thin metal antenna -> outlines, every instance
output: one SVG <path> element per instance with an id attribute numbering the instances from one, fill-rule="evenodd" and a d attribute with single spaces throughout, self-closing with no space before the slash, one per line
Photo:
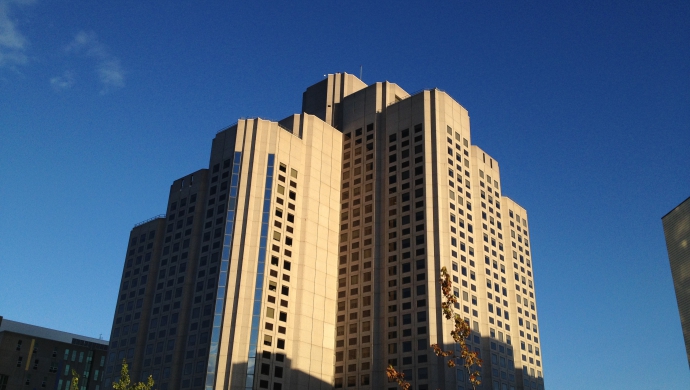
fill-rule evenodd
<path id="1" fill-rule="evenodd" d="M 359 76 L 360 80 L 362 80 L 362 68 L 363 68 L 361 64 L 360 67 L 360 78 Z"/>

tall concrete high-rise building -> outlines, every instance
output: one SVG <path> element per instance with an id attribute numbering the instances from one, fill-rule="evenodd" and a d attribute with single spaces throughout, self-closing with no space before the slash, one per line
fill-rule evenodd
<path id="1" fill-rule="evenodd" d="M 449 269 L 458 301 L 455 311 L 464 316 L 474 331 L 467 343 L 482 355 L 482 388 L 512 390 L 544 387 L 527 212 L 502 193 L 498 162 L 470 142 L 469 113 L 445 93 L 434 88 L 411 95 L 395 84 L 384 82 L 367 85 L 350 74 L 333 74 L 304 91 L 302 113 L 277 122 L 255 119 L 242 120 L 215 135 L 209 167 L 173 182 L 166 214 L 136 226 L 131 232 L 111 337 L 111 350 L 106 369 L 106 384 L 116 378 L 121 358 L 128 358 L 135 379 L 153 374 L 162 389 L 324 389 L 337 388 L 394 389 L 396 384 L 387 382 L 385 369 L 390 363 L 403 372 L 416 389 L 469 389 L 468 376 L 462 369 L 448 369 L 442 359 L 435 356 L 429 345 L 439 343 L 452 349 L 452 323 L 441 316 L 440 268 Z"/>
<path id="2" fill-rule="evenodd" d="M 662 217 L 662 221 L 675 291 L 688 360 L 689 367 L 690 365 L 690 198 L 688 198 L 671 211 Z"/>

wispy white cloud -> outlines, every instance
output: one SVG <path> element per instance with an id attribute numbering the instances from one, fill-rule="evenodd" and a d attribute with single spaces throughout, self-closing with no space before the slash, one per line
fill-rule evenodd
<path id="1" fill-rule="evenodd" d="M 50 81 L 51 86 L 56 90 L 63 90 L 71 88 L 74 84 L 74 74 L 70 71 L 65 71 L 62 75 L 51 78 Z"/>
<path id="2" fill-rule="evenodd" d="M 100 80 L 103 84 L 107 86 L 120 87 L 124 87 L 124 73 L 120 65 L 120 61 L 116 57 L 108 60 L 101 62 L 98 66 L 97 70 Z"/>
<path id="3" fill-rule="evenodd" d="M 74 39 L 67 45 L 66 52 L 93 58 L 96 62 L 95 70 L 99 80 L 102 85 L 101 94 L 105 94 L 115 88 L 121 88 L 124 86 L 125 74 L 118 57 L 112 55 L 106 45 L 102 44 L 94 32 L 89 32 L 81 31 L 75 35 Z"/>
<path id="4" fill-rule="evenodd" d="M 0 67 L 13 67 L 17 65 L 22 65 L 28 63 L 28 57 L 26 53 L 27 47 L 29 43 L 27 38 L 19 30 L 15 19 L 12 12 L 17 5 L 24 5 L 33 3 L 33 0 L 0 0 Z"/>

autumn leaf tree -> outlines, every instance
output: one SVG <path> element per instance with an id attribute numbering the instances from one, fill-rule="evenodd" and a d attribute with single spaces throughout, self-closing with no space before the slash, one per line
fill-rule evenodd
<path id="1" fill-rule="evenodd" d="M 480 373 L 475 367 L 481 367 L 482 361 L 479 357 L 477 352 L 471 351 L 467 345 L 465 340 L 471 335 L 471 329 L 468 323 L 458 314 L 454 312 L 453 308 L 457 302 L 457 298 L 452 291 L 452 283 L 446 267 L 442 267 L 440 281 L 442 294 L 444 299 L 442 303 L 442 311 L 445 318 L 453 321 L 454 327 L 451 333 L 452 338 L 459 347 L 459 355 L 453 350 L 444 351 L 438 344 L 431 345 L 434 351 L 437 356 L 448 357 L 447 365 L 451 368 L 459 365 L 463 365 L 469 376 L 469 380 L 474 389 L 481 384 Z M 395 381 L 402 390 L 409 390 L 411 386 L 409 382 L 405 381 L 404 374 L 399 372 L 390 364 L 386 371 L 389 381 Z"/>
<path id="2" fill-rule="evenodd" d="M 386 370 L 386 373 L 388 377 L 389 381 L 395 381 L 402 390 L 408 390 L 411 388 L 411 384 L 404 379 L 404 373 L 398 371 L 391 365 L 389 365 Z"/>

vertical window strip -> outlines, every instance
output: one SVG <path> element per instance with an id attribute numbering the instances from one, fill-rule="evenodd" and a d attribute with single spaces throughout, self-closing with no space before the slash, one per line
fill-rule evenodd
<path id="1" fill-rule="evenodd" d="M 255 290 L 249 347 L 247 370 L 247 376 L 245 388 L 251 390 L 254 385 L 254 380 L 259 330 L 259 325 L 261 313 L 261 302 L 263 294 L 264 274 L 269 225 L 274 165 L 275 154 L 268 154 L 268 162 L 262 218 L 260 242 Z"/>
<path id="2" fill-rule="evenodd" d="M 228 203 L 228 207 L 223 248 L 221 259 L 213 324 L 207 369 L 206 390 L 212 390 L 214 385 L 215 378 L 222 319 L 227 281 L 227 276 L 232 240 L 235 215 L 236 200 L 238 192 L 238 188 L 240 167 L 242 152 L 235 152 L 234 155 Z"/>

